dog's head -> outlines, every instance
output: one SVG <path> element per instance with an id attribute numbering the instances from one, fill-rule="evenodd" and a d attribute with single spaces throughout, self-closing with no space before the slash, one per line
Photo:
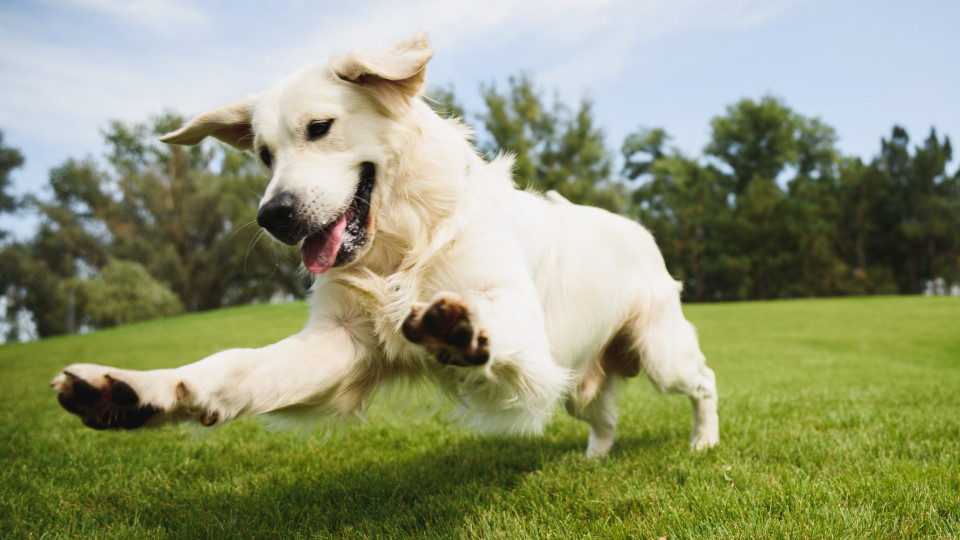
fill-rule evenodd
<path id="1" fill-rule="evenodd" d="M 379 52 L 356 52 L 333 58 L 324 64 L 301 70 L 262 93 L 202 115 L 160 139 L 171 144 L 196 145 L 209 135 L 240 149 L 254 153 L 271 176 L 257 215 L 257 222 L 276 239 L 291 246 L 299 243 L 304 266 L 311 272 L 319 275 L 332 267 L 346 265 L 362 256 L 373 240 L 378 204 L 378 172 L 383 170 L 389 159 L 384 142 L 391 118 L 400 111 L 423 89 L 425 66 L 434 53 L 423 34 L 417 34 Z"/>

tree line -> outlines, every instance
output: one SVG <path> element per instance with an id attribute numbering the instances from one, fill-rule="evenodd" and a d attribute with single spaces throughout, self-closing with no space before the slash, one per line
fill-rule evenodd
<path id="1" fill-rule="evenodd" d="M 953 155 L 950 140 L 934 131 L 914 146 L 904 128 L 894 126 L 871 161 L 840 154 L 834 129 L 819 119 L 802 116 L 774 97 L 741 100 L 710 121 L 710 139 L 701 156 L 690 156 L 671 146 L 667 130 L 642 126 L 621 141 L 618 160 L 594 118 L 592 101 L 584 98 L 572 108 L 555 97 L 549 100 L 528 75 L 510 78 L 504 91 L 492 84 L 481 87 L 484 108 L 476 114 L 463 110 L 451 89 L 434 89 L 429 103 L 442 115 L 462 117 L 477 128 L 475 144 L 490 156 L 504 150 L 516 156 L 515 177 L 519 187 L 556 191 L 573 202 L 599 206 L 635 219 L 652 231 L 674 276 L 684 283 L 685 300 L 714 301 L 866 294 L 918 293 L 929 281 L 960 282 L 960 171 L 947 172 Z M 0 213 L 34 212 L 40 219 L 32 238 L 16 241 L 0 230 L 0 325 L 9 340 L 74 332 L 191 311 L 304 295 L 308 282 L 300 269 L 296 250 L 265 239 L 255 222 L 256 206 L 267 181 L 253 158 L 214 142 L 190 148 L 162 145 L 155 138 L 183 122 L 176 114 L 166 114 L 138 124 L 112 123 L 104 130 L 105 160 L 69 158 L 51 171 L 43 193 L 20 198 L 9 195 L 10 173 L 23 164 L 23 156 L 0 136 Z"/>
<path id="2" fill-rule="evenodd" d="M 0 250 L 0 292 L 4 310 L 0 312 L 8 341 L 32 336 L 24 331 L 31 328 L 42 337 L 116 325 L 189 311 L 205 310 L 304 293 L 304 283 L 298 273 L 299 260 L 277 245 L 263 241 L 255 219 L 256 206 L 266 182 L 254 158 L 213 143 L 189 148 L 160 144 L 156 137 L 180 125 L 183 119 L 169 113 L 145 123 L 130 125 L 113 121 L 103 133 L 107 153 L 104 161 L 71 158 L 50 171 L 45 193 L 29 195 L 10 206 L 35 211 L 40 223 L 31 239 L 5 243 Z M 3 154 L 17 157 L 3 163 L 4 183 L 11 168 L 23 163 L 17 151 L 4 147 Z"/>
<path id="3" fill-rule="evenodd" d="M 868 161 L 840 153 L 835 130 L 821 119 L 801 115 L 773 96 L 740 100 L 710 121 L 710 138 L 701 155 L 689 156 L 670 144 L 671 137 L 664 128 L 642 126 L 626 137 L 619 148 L 622 167 L 613 173 L 613 156 L 593 118 L 591 101 L 583 100 L 574 108 L 544 98 L 528 76 L 512 77 L 504 93 L 491 86 L 482 88 L 485 110 L 474 116 L 479 127 L 478 146 L 489 153 L 503 149 L 517 155 L 516 179 L 519 186 L 557 191 L 574 202 L 604 207 L 637 220 L 654 233 L 672 275 L 683 282 L 685 301 L 718 301 L 875 294 L 917 294 L 930 283 L 960 284 L 960 170 L 948 171 L 952 156 L 951 140 L 933 130 L 915 145 L 905 129 L 896 125 L 881 139 L 877 155 Z M 469 118 L 455 102 L 452 91 L 438 93 L 438 108 Z"/>

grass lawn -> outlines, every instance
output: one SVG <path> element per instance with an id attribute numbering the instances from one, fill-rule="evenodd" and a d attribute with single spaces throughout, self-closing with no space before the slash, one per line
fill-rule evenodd
<path id="1" fill-rule="evenodd" d="M 700 454 L 686 450 L 692 414 L 685 397 L 658 395 L 644 379 L 631 381 L 620 395 L 620 434 L 610 457 L 592 462 L 583 458 L 588 426 L 559 413 L 541 439 L 504 439 L 473 435 L 428 410 L 434 399 L 407 396 L 376 401 L 365 424 L 353 423 L 325 432 L 269 431 L 258 420 L 243 420 L 212 430 L 182 426 L 135 432 L 95 432 L 59 408 L 47 381 L 62 367 L 72 362 L 94 362 L 134 368 L 167 367 L 189 362 L 225 347 L 265 345 L 298 330 L 306 317 L 306 305 L 257 306 L 180 317 L 84 335 L 0 347 L 0 537 L 197 538 L 423 537 L 448 538 L 960 538 L 960 299 L 889 297 L 686 306 L 720 386 L 721 446 Z"/>

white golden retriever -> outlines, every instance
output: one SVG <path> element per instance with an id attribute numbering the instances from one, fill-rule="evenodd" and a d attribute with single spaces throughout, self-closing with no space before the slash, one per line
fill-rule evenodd
<path id="1" fill-rule="evenodd" d="M 485 162 L 468 141 L 470 131 L 457 121 L 441 119 L 420 99 L 427 61 L 434 55 L 424 35 L 415 35 L 379 52 L 356 51 L 299 71 L 262 93 L 202 115 L 161 140 L 191 146 L 210 136 L 255 154 L 272 176 L 258 211 L 257 222 L 279 241 L 300 247 L 303 264 L 315 276 L 309 321 L 302 332 L 260 349 L 227 350 L 176 369 L 136 371 L 86 364 L 69 366 L 51 382 L 62 406 L 95 429 L 133 428 L 194 419 L 207 426 L 241 417 L 271 413 L 289 416 L 362 414 L 375 387 L 398 379 L 429 378 L 454 397 L 462 420 L 481 431 L 538 434 L 559 404 L 590 425 L 588 456 L 603 456 L 612 446 L 616 429 L 615 394 L 617 380 L 645 373 L 659 390 L 687 394 L 693 406 L 692 448 L 711 447 L 719 442 L 716 381 L 699 348 L 695 330 L 682 315 L 678 283 L 670 277 L 652 236 L 638 224 L 602 210 L 570 204 L 554 193 L 546 197 L 514 188 L 508 156 Z"/>

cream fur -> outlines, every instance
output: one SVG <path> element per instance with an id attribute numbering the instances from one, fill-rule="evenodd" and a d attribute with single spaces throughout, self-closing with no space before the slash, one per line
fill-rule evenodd
<path id="1" fill-rule="evenodd" d="M 559 404 L 592 426 L 587 455 L 600 456 L 610 450 L 615 434 L 614 381 L 645 372 L 659 390 L 688 394 L 695 410 L 691 446 L 701 449 L 718 443 L 717 396 L 713 373 L 705 364 L 694 329 L 682 316 L 678 283 L 671 278 L 651 235 L 637 223 L 598 209 L 573 205 L 555 193 L 542 196 L 514 188 L 510 156 L 484 161 L 469 143 L 469 129 L 456 121 L 443 120 L 419 99 L 425 67 L 433 52 L 420 34 L 379 53 L 355 52 L 300 71 L 261 94 L 203 115 L 163 140 L 192 145 L 212 135 L 245 149 L 268 148 L 275 160 L 263 203 L 282 192 L 295 193 L 309 201 L 311 223 L 328 224 L 350 201 L 356 186 L 357 163 L 376 164 L 369 238 L 354 261 L 317 276 L 311 297 L 311 317 L 302 332 L 262 349 L 229 350 L 173 370 L 135 371 L 92 365 L 71 365 L 51 384 L 69 398 L 78 379 L 102 389 L 123 381 L 138 393 L 138 405 L 159 409 L 146 425 L 185 420 L 226 421 L 239 417 L 264 414 L 361 415 L 372 392 L 380 385 L 403 378 L 431 379 L 457 400 L 460 418 L 478 430 L 503 433 L 539 434 Z M 481 366 L 442 365 L 421 345 L 406 340 L 400 329 L 408 315 L 441 300 L 462 303 L 475 330 L 471 347 L 477 345 L 481 330 L 489 339 L 489 360 Z M 318 142 L 303 141 L 300 127 L 313 119 L 335 119 L 328 135 Z"/>

